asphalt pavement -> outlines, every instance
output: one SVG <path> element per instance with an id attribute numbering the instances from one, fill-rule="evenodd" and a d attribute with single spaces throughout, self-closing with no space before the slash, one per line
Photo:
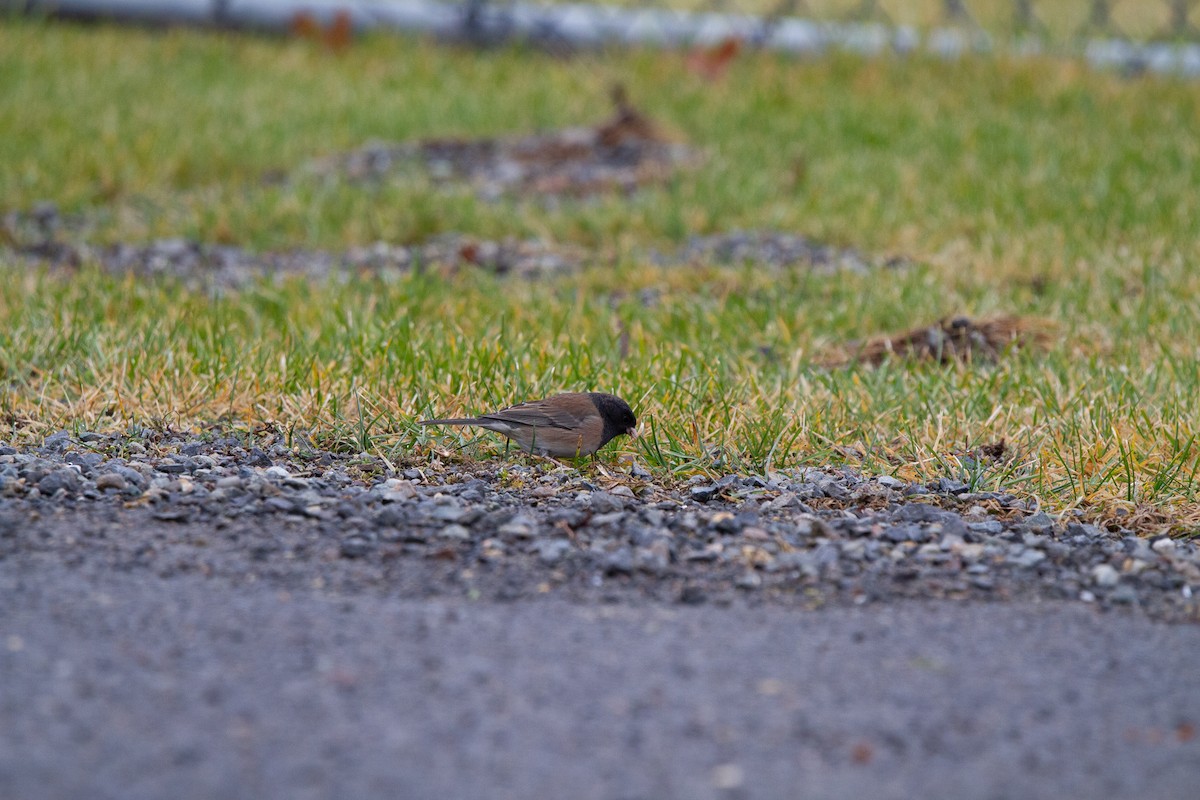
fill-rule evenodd
<path id="1" fill-rule="evenodd" d="M 1153 621 L 1134 611 L 1103 611 L 1082 603 L 905 600 L 809 610 L 746 598 L 698 605 L 659 602 L 637 593 L 596 603 L 553 596 L 506 601 L 459 596 L 405 597 L 369 589 L 284 588 L 275 581 L 234 581 L 191 574 L 159 575 L 144 569 L 86 571 L 46 559 L 0 559 L 0 797 L 17 799 L 260 798 L 605 798 L 1195 798 L 1200 781 L 1199 625 Z"/>

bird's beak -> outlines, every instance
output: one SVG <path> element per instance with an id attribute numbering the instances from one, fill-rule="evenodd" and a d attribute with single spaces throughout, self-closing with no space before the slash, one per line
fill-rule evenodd
<path id="1" fill-rule="evenodd" d="M 627 429 L 626 434 L 632 438 L 635 439 L 639 438 L 638 428 L 635 426 Z"/>

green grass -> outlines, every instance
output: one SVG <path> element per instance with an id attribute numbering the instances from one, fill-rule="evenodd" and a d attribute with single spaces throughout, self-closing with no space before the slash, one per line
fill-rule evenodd
<path id="1" fill-rule="evenodd" d="M 596 262 L 581 274 L 537 283 L 466 274 L 268 284 L 220 295 L 97 274 L 50 275 L 8 263 L 0 302 L 0 438 L 24 441 L 61 427 L 123 428 L 132 424 L 273 426 L 321 444 L 422 461 L 458 442 L 458 434 L 414 427 L 420 415 L 475 411 L 566 388 L 612 389 L 630 400 L 653 436 L 628 449 L 665 479 L 704 472 L 848 463 L 865 471 L 923 479 L 949 476 L 1038 498 L 1047 506 L 1192 531 L 1200 514 L 1200 153 L 1200 85 L 1158 78 L 1122 79 L 1061 61 L 741 58 L 722 83 L 707 84 L 686 71 L 680 54 L 614 53 L 563 60 L 517 50 L 474 52 L 379 36 L 335 57 L 301 41 L 15 23 L 0 29 L 0 197 L 9 209 L 48 199 L 87 217 L 94 241 L 125 241 L 182 235 L 258 248 L 333 247 L 462 231 L 486 237 L 531 236 L 593 248 Z M 607 115 L 606 87 L 624 80 L 638 106 L 708 153 L 705 167 L 635 196 L 547 204 L 518 198 L 491 203 L 414 178 L 368 188 L 305 180 L 281 187 L 260 177 L 372 139 L 515 133 L 597 121 Z M 950 368 L 907 364 L 829 371 L 813 365 L 825 347 L 958 314 L 1001 312 L 1051 319 L 1058 331 L 1048 352 Z M 661 268 L 639 254 L 673 246 L 690 234 L 772 227 L 915 261 L 914 268 L 862 276 L 774 275 L 741 268 Z M 970 448 L 1002 438 L 1012 446 L 1005 461 L 979 467 L 961 459 Z M 465 451 L 481 457 L 493 452 L 484 437 Z M 639 302 L 642 289 L 658 292 L 657 304 Z"/>

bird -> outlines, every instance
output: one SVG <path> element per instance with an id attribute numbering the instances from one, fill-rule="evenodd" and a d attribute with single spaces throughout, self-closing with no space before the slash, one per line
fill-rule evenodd
<path id="1" fill-rule="evenodd" d="M 539 400 L 525 402 L 477 417 L 421 420 L 420 425 L 476 426 L 500 433 L 530 453 L 558 458 L 575 458 L 592 455 L 615 437 L 622 435 L 637 437 L 637 421 L 628 403 L 615 395 L 598 392 L 566 392 Z"/>

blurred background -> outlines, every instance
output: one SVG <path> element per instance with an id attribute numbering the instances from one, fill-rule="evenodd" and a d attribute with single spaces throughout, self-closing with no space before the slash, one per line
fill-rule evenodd
<path id="1" fill-rule="evenodd" d="M 548 0 L 199 0 L 3 0 L 7 7 L 37 14 L 120 19 L 153 23 L 188 23 L 284 30 L 315 23 L 325 29 L 359 31 L 379 27 L 431 34 L 485 45 L 518 39 L 556 50 L 620 43 L 676 46 L 735 41 L 740 45 L 806 53 L 837 47 L 865 53 L 924 48 L 945 54 L 996 48 L 1020 52 L 1084 50 L 1092 60 L 1128 67 L 1200 74 L 1200 22 L 1200 4 L 1193 0 L 596 0 L 586 3 Z"/>

